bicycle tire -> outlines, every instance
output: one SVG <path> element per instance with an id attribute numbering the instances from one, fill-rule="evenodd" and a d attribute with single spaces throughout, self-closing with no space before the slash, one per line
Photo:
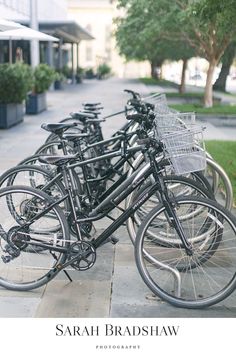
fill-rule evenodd
<path id="1" fill-rule="evenodd" d="M 44 285 L 58 274 L 60 268 L 56 266 L 64 263 L 67 257 L 66 253 L 62 253 L 58 251 L 51 252 L 44 247 L 44 252 L 39 252 L 32 248 L 31 252 L 26 252 L 27 248 L 32 247 L 26 242 L 30 239 L 36 240 L 41 248 L 44 242 L 57 245 L 59 244 L 67 248 L 69 241 L 69 231 L 66 219 L 60 207 L 55 205 L 44 215 L 40 217 L 40 211 L 54 201 L 46 194 L 39 190 L 23 186 L 16 186 L 12 187 L 7 187 L 0 190 L 0 206 L 1 210 L 0 221 L 0 242 L 1 240 L 0 256 L 0 285 L 10 290 L 24 291 L 34 289 Z M 14 219 L 9 211 L 7 203 L 7 197 L 11 196 L 15 203 L 22 202 L 21 206 L 22 223 L 20 224 Z M 13 246 L 17 248 L 19 254 L 11 260 L 5 263 L 3 258 Z M 60 226 L 57 232 L 50 233 L 49 228 L 49 222 L 53 223 L 56 221 Z M 31 210 L 31 215 L 27 212 L 26 203 L 34 204 L 35 208 Z M 36 214 L 38 218 L 33 219 Z"/>
<path id="2" fill-rule="evenodd" d="M 187 256 L 186 252 L 181 248 L 175 248 L 171 247 L 160 250 L 156 244 L 146 237 L 146 230 L 151 227 L 154 219 L 162 213 L 166 213 L 163 205 L 159 206 L 151 211 L 141 225 L 136 238 L 135 247 L 135 258 L 137 267 L 142 278 L 145 283 L 157 296 L 175 306 L 184 308 L 197 309 L 213 305 L 225 299 L 235 290 L 236 284 L 235 262 L 236 258 L 236 219 L 229 211 L 214 201 L 199 198 L 186 197 L 177 199 L 177 214 L 181 216 L 181 209 L 183 213 L 184 207 L 195 204 L 205 209 L 204 214 L 206 218 L 210 218 L 212 223 L 210 232 L 201 243 L 192 243 L 193 251 L 193 256 Z M 215 236 L 220 236 L 220 242 L 216 240 L 215 248 L 209 258 L 203 262 L 197 260 L 205 250 L 208 241 L 212 241 Z M 191 233 L 198 232 L 202 221 L 203 213 L 200 219 L 194 224 L 193 219 L 191 226 L 182 225 L 186 236 L 189 242 L 191 242 Z M 188 264 L 190 260 L 195 263 L 196 267 L 179 271 L 176 266 L 180 262 Z M 214 222 L 214 233 L 212 227 Z M 156 233 L 161 231 L 156 229 Z"/>
<path id="3" fill-rule="evenodd" d="M 181 186 L 185 186 L 192 189 L 195 193 L 197 192 L 201 197 L 208 198 L 214 200 L 214 196 L 213 192 L 206 190 L 201 184 L 197 182 L 192 179 L 181 176 L 176 176 L 168 176 L 164 177 L 164 183 L 169 184 L 180 184 Z M 128 232 L 130 238 L 132 243 L 134 244 L 136 236 L 137 231 L 136 230 L 136 226 L 139 227 L 142 221 L 145 216 L 145 214 L 141 220 L 139 213 L 141 208 L 144 208 L 148 201 L 141 206 L 141 207 L 132 217 L 128 219 L 126 224 Z M 137 190 L 130 194 L 126 200 L 125 208 L 128 209 L 143 192 L 151 188 L 152 184 L 149 180 L 148 182 L 137 191 Z M 146 214 L 151 210 L 156 207 L 155 202 L 158 203 L 158 199 L 154 199 L 154 204 L 148 207 Z M 164 244 L 165 240 L 160 238 L 160 243 Z M 184 196 L 183 194 L 177 195 L 174 196 Z"/>
<path id="4" fill-rule="evenodd" d="M 42 190 L 46 193 L 51 197 L 59 199 L 61 197 L 67 194 L 64 186 L 62 182 L 58 179 L 54 181 L 52 186 L 46 188 L 47 185 L 54 176 L 51 172 L 44 169 L 38 166 L 30 165 L 18 165 L 8 170 L 0 176 L 0 188 L 4 187 L 4 183 L 8 187 L 16 185 L 23 185 Z M 63 207 L 61 204 L 60 206 L 64 211 L 64 213 L 69 214 L 70 206 L 68 200 L 63 200 Z M 25 185 L 25 183 L 29 183 L 29 185 Z"/>

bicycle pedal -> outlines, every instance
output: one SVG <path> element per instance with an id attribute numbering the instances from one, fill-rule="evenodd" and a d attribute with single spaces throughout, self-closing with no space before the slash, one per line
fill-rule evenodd
<path id="1" fill-rule="evenodd" d="M 111 236 L 110 238 L 110 242 L 115 245 L 118 241 L 119 243 L 119 239 L 116 237 L 115 236 Z"/>
<path id="2" fill-rule="evenodd" d="M 103 245 L 110 242 L 115 245 L 119 240 L 119 239 L 114 236 L 111 236 L 107 238 L 102 244 Z"/>

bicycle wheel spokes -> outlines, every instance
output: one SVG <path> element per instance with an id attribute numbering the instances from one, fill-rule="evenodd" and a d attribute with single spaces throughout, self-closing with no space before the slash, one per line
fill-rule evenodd
<path id="1" fill-rule="evenodd" d="M 234 290 L 236 281 L 235 276 L 236 252 L 236 223 L 233 217 L 222 209 L 215 203 L 209 202 L 199 199 L 193 199 L 187 198 L 179 202 L 176 212 L 184 231 L 185 236 L 192 246 L 193 254 L 189 257 L 180 243 L 173 243 L 173 239 L 178 239 L 177 233 L 173 226 L 166 222 L 161 222 L 165 216 L 165 212 L 164 208 L 156 210 L 150 217 L 145 220 L 144 224 L 137 240 L 136 249 L 136 255 L 137 265 L 142 276 L 147 285 L 159 296 L 175 305 L 190 308 L 207 306 L 222 300 Z M 199 208 L 200 212 L 191 214 L 191 217 L 183 217 L 183 215 L 188 215 L 189 210 L 195 208 Z M 165 238 L 164 247 L 160 245 L 159 238 Z"/>
<path id="2" fill-rule="evenodd" d="M 0 211 L 1 209 L 0 221 L 0 285 L 12 290 L 27 290 L 35 288 L 42 285 L 52 278 L 52 270 L 59 262 L 63 262 L 65 255 L 57 251 L 49 251 L 46 246 L 48 244 L 56 246 L 66 246 L 67 233 L 63 214 L 59 207 L 54 207 L 44 215 L 41 214 L 48 204 L 50 199 L 45 199 L 45 194 L 36 190 L 23 187 L 21 188 L 14 187 L 4 189 L 0 193 Z"/>

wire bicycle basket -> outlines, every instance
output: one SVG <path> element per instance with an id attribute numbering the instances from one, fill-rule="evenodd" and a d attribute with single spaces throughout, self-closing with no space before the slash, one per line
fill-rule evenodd
<path id="1" fill-rule="evenodd" d="M 165 94 L 160 94 L 154 93 L 156 94 L 153 94 L 144 98 L 143 97 L 143 101 L 154 105 L 154 112 L 157 114 L 165 114 L 177 112 L 177 111 L 173 109 L 168 106 L 167 99 Z"/>
<path id="2" fill-rule="evenodd" d="M 176 112 L 177 113 L 161 114 L 156 114 L 155 119 L 155 125 L 156 133 L 159 138 L 161 138 L 163 134 L 181 131 L 185 129 L 192 128 L 196 127 L 196 118 L 195 113 L 191 112 L 186 113 L 182 113 Z"/>
<path id="3" fill-rule="evenodd" d="M 162 140 L 165 157 L 169 159 L 173 168 L 175 174 L 181 175 L 186 174 L 193 172 L 205 170 L 206 166 L 206 156 L 204 144 L 203 139 L 203 129 L 195 128 L 190 128 L 186 129 L 182 129 L 182 131 L 177 131 L 173 133 L 167 133 L 162 135 Z"/>

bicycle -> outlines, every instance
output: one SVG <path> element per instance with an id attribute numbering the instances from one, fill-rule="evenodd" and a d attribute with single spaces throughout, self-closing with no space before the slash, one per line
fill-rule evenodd
<path id="1" fill-rule="evenodd" d="M 75 157 L 44 157 L 45 162 L 62 166 L 67 195 L 56 201 L 40 190 L 18 186 L 5 188 L 0 191 L 0 209 L 2 213 L 0 217 L 1 250 L 6 270 L 1 265 L 0 270 L 1 274 L 0 285 L 12 290 L 30 290 L 43 285 L 55 277 L 58 273 L 69 265 L 78 270 L 86 270 L 91 268 L 96 260 L 96 249 L 105 243 L 111 237 L 112 233 L 137 211 L 153 194 L 158 192 L 160 196 L 160 205 L 152 211 L 141 224 L 135 244 L 135 255 L 138 269 L 143 279 L 153 292 L 173 305 L 189 308 L 200 308 L 212 305 L 224 299 L 232 293 L 236 285 L 235 268 L 232 262 L 236 259 L 234 242 L 236 231 L 236 220 L 230 213 L 211 200 L 191 197 L 184 197 L 176 198 L 168 193 L 163 182 L 162 169 L 156 160 L 156 150 L 161 144 L 152 138 L 148 138 L 142 142 L 147 150 L 151 165 L 134 173 L 84 218 L 78 218 L 76 212 L 79 206 L 76 191 L 70 187 L 70 174 L 66 173 L 70 162 Z M 96 238 L 86 241 L 82 237 L 79 226 L 82 222 L 98 220 L 104 217 L 116 207 L 147 178 L 152 174 L 155 182 L 150 189 L 144 191 L 130 207 L 126 210 L 105 230 Z M 74 225 L 79 241 L 70 241 L 67 221 L 59 205 L 63 199 L 69 199 Z M 153 229 L 156 235 L 166 234 L 166 240 L 165 245 L 161 245 L 153 235 Z M 44 248 L 44 252 L 39 253 L 32 249 L 32 253 L 25 252 L 26 248 L 39 246 Z M 202 281 L 209 267 L 208 282 Z M 18 273 L 11 270 L 21 266 L 19 281 Z M 161 271 L 163 275 L 154 279 L 154 274 Z M 173 238 L 180 240 L 177 245 L 172 243 Z M 222 251 L 226 255 L 222 266 Z M 189 290 L 189 278 L 194 285 Z M 26 268 L 22 267 L 25 258 L 27 259 Z M 3 273 L 8 276 L 8 280 L 3 278 Z M 34 266 L 30 273 L 28 266 Z M 215 263 L 219 256 L 220 264 Z M 11 219 L 12 223 L 9 223 L 7 216 Z M 196 293 L 196 287 L 200 292 Z M 118 241 L 113 238 L 112 242 Z M 150 227 L 151 231 L 146 233 Z"/>

